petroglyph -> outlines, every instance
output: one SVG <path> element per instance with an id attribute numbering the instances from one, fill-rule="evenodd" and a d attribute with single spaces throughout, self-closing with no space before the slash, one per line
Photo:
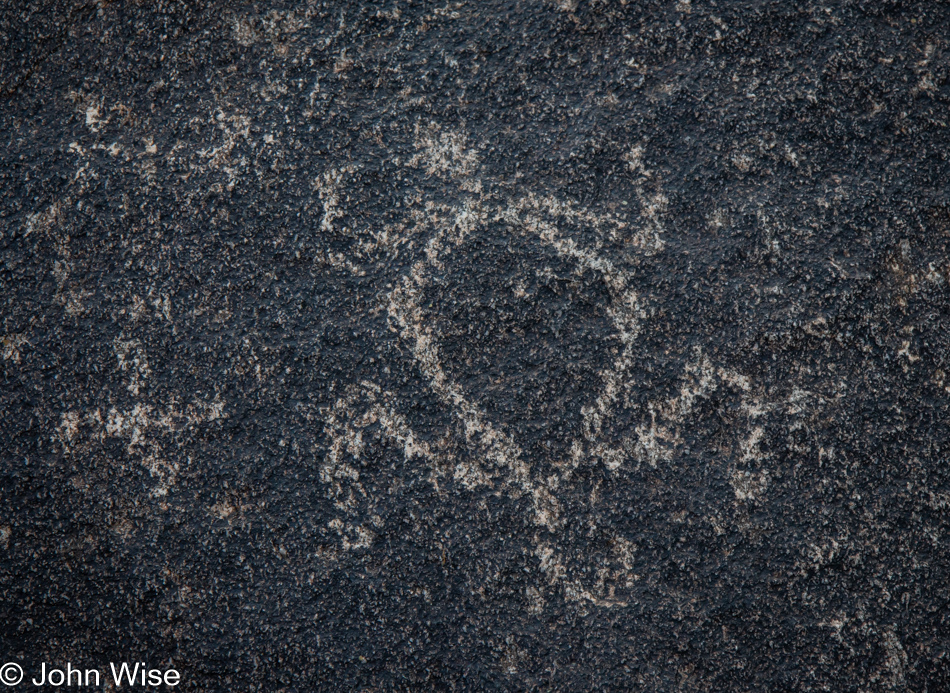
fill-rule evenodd
<path id="1" fill-rule="evenodd" d="M 127 454 L 145 467 L 157 482 L 150 492 L 152 497 L 165 497 L 174 485 L 180 464 L 172 458 L 176 457 L 175 435 L 198 425 L 225 417 L 223 401 L 217 398 L 210 402 L 196 402 L 182 408 L 176 403 L 161 407 L 138 403 L 129 408 L 110 407 L 106 412 L 98 408 L 83 412 L 69 410 L 62 413 L 57 433 L 64 455 L 77 459 L 87 458 L 98 450 L 108 437 L 119 438 L 125 441 Z"/>
<path id="2" fill-rule="evenodd" d="M 320 465 L 320 477 L 345 517 L 336 528 L 345 549 L 369 545 L 350 530 L 374 503 L 360 481 L 366 430 L 376 425 L 408 462 L 423 462 L 435 490 L 446 475 L 469 490 L 485 486 L 515 498 L 528 497 L 533 511 L 529 521 L 541 530 L 534 538 L 542 587 L 559 590 L 566 600 L 602 607 L 625 606 L 615 590 L 629 588 L 640 578 L 633 571 L 634 544 L 616 532 L 611 540 L 614 550 L 598 568 L 596 580 L 588 587 L 560 557 L 556 537 L 565 528 L 558 493 L 566 490 L 577 468 L 601 463 L 610 475 L 622 475 L 644 463 L 652 468 L 671 461 L 683 444 L 682 430 L 688 426 L 697 402 L 721 390 L 739 398 L 742 415 L 736 435 L 741 458 L 729 473 L 738 502 L 755 501 L 767 493 L 769 473 L 760 467 L 767 459 L 758 451 L 765 429 L 753 426 L 754 419 L 780 405 L 767 402 L 744 374 L 716 365 L 698 348 L 685 368 L 676 396 L 635 407 L 628 395 L 637 385 L 629 375 L 637 354 L 638 338 L 650 318 L 633 276 L 610 259 L 603 244 L 630 237 L 644 259 L 661 253 L 666 200 L 653 173 L 643 166 L 644 148 L 635 146 L 626 158 L 636 178 L 641 210 L 638 221 L 592 211 L 565 200 L 529 193 L 515 200 L 500 198 L 489 182 L 478 177 L 477 151 L 462 134 L 431 125 L 417 128 L 417 153 L 408 164 L 459 185 L 459 201 L 455 205 L 427 202 L 409 206 L 407 228 L 416 236 L 427 236 L 416 259 L 381 302 L 393 328 L 411 354 L 431 390 L 451 414 L 455 425 L 442 433 L 442 441 L 454 441 L 437 450 L 424 443 L 400 413 L 400 398 L 365 380 L 338 399 L 324 422 L 329 448 Z M 568 444 L 569 458 L 558 464 L 561 473 L 544 477 L 527 456 L 523 445 L 448 370 L 437 324 L 424 297 L 429 290 L 444 290 L 443 273 L 463 254 L 476 231 L 500 224 L 513 238 L 534 239 L 574 266 L 578 275 L 589 272 L 601 278 L 610 298 L 606 311 L 618 346 L 608 368 L 599 372 L 600 387 L 581 410 L 580 435 Z M 324 204 L 323 228 L 344 214 L 340 204 L 345 177 L 336 171 L 322 177 L 319 187 Z M 374 252 L 390 252 L 393 239 L 376 230 L 373 242 L 358 244 L 352 254 L 334 263 L 357 274 Z M 524 281 L 514 287 L 515 296 L 525 296 Z M 656 192 L 646 193 L 646 181 L 654 183 Z M 584 239 L 571 229 L 584 229 Z"/>
<path id="3" fill-rule="evenodd" d="M 129 377 L 127 388 L 133 395 L 138 395 L 144 381 L 150 373 L 146 353 L 139 340 L 124 340 L 117 338 L 114 343 L 114 348 L 119 367 L 123 371 L 128 373 Z"/>

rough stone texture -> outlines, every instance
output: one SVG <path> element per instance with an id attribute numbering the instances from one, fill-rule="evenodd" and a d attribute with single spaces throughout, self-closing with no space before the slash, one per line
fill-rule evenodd
<path id="1" fill-rule="evenodd" d="M 0 12 L 0 347 L 0 657 L 27 667 L 132 660 L 177 667 L 189 691 L 365 690 L 950 691 L 950 294 L 948 5 L 928 2 L 405 2 L 60 2 L 6 2 Z"/>

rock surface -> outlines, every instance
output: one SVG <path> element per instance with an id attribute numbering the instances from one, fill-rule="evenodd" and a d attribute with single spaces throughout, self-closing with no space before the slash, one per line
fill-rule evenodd
<path id="1" fill-rule="evenodd" d="M 0 658 L 26 667 L 135 661 L 177 668 L 188 691 L 550 690 L 737 691 L 950 691 L 950 255 L 949 6 L 940 3 L 634 2 L 109 2 L 8 2 L 0 12 L 0 379 Z"/>

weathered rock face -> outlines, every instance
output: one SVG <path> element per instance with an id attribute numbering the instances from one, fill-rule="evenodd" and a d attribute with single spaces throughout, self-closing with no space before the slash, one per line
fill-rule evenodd
<path id="1" fill-rule="evenodd" d="M 8 3 L 0 12 L 0 178 L 0 662 L 99 667 L 126 660 L 177 668 L 183 690 L 757 690 L 950 691 L 950 293 L 948 6 L 934 3 L 628 3 L 538 0 L 532 3 Z"/>

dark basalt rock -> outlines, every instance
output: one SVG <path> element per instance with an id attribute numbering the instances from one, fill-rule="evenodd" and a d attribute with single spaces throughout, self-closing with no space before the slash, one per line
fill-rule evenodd
<path id="1" fill-rule="evenodd" d="M 538 2 L 5 3 L 0 18 L 0 665 L 97 668 L 108 682 L 110 661 L 179 670 L 182 690 L 950 691 L 950 336 L 948 7 L 942 3 Z"/>

